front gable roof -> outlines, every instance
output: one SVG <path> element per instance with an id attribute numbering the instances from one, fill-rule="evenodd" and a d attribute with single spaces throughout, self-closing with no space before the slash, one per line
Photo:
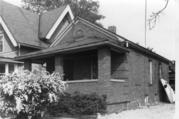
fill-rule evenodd
<path id="1" fill-rule="evenodd" d="M 52 45 L 44 42 L 43 40 L 40 40 L 39 35 L 39 30 L 43 38 L 50 39 L 51 37 L 66 14 L 69 14 L 70 18 L 73 19 L 73 15 L 69 6 L 64 6 L 61 8 L 44 13 L 41 15 L 35 14 L 26 10 L 23 9 L 0 0 L 0 22 L 8 36 L 11 41 L 15 47 L 19 45 L 23 45 L 29 47 L 33 47 L 42 49 L 47 48 L 47 52 L 48 52 L 48 50 L 52 51 L 57 49 L 60 48 L 67 48 L 72 46 L 70 45 L 76 45 L 73 47 L 77 47 L 79 44 L 75 43 L 67 46 L 66 45 L 62 46 L 57 46 L 56 48 L 56 45 L 60 44 L 61 40 L 64 37 L 71 27 L 69 27 L 79 22 L 81 22 L 86 25 L 95 30 L 109 37 L 109 38 L 107 42 L 117 41 L 116 40 L 120 42 L 128 43 L 130 48 L 131 47 L 137 49 L 142 52 L 144 52 L 148 55 L 151 55 L 159 58 L 168 61 L 167 59 L 149 50 L 130 41 L 125 38 L 111 32 L 88 21 L 81 18 L 77 18 L 77 20 L 74 20 L 72 24 L 69 26 L 62 32 L 61 37 L 56 39 Z M 88 42 L 90 45 L 92 41 L 94 46 L 94 40 L 89 40 L 86 42 L 87 41 L 82 41 L 80 47 L 82 45 L 86 46 Z M 50 46 L 53 48 L 48 48 Z M 99 41 L 100 42 L 103 40 Z"/>
<path id="2" fill-rule="evenodd" d="M 0 24 L 3 28 L 7 34 L 13 45 L 15 47 L 18 45 L 16 41 L 11 33 L 7 27 L 6 23 L 4 21 L 0 15 Z"/>
<path id="3" fill-rule="evenodd" d="M 78 50 L 93 49 L 102 46 L 108 46 L 112 48 L 119 49 L 122 51 L 128 51 L 126 48 L 121 45 L 121 42 L 123 42 L 123 39 L 117 39 L 119 38 L 114 35 L 111 35 L 109 31 L 105 30 L 103 31 L 93 26 L 88 26 L 91 24 L 87 24 L 81 19 L 76 19 L 66 28 L 68 29 L 64 29 L 64 32 L 58 36 L 56 38 L 54 45 L 46 49 L 45 49 L 35 52 L 25 55 L 21 56 L 17 58 L 18 60 L 36 57 L 39 57 L 47 55 L 53 55 L 57 53 L 62 53 L 80 51 Z"/>
<path id="4" fill-rule="evenodd" d="M 166 62 L 170 62 L 171 61 L 141 46 L 136 44 L 121 36 L 111 32 L 106 29 L 102 28 L 91 23 L 81 18 L 76 18 L 65 30 L 64 28 L 64 32 L 61 34 L 60 35 L 49 48 L 39 51 L 28 54 L 23 56 L 17 57 L 17 60 L 21 60 L 43 56 L 53 55 L 59 53 L 72 52 L 83 49 L 83 50 L 86 48 L 94 48 L 104 45 L 109 46 L 113 48 L 117 48 L 123 51 L 129 51 L 128 47 L 129 48 L 133 48 L 145 54 L 145 55 L 149 55 L 151 56 L 159 59 Z M 79 33 L 79 37 L 77 34 L 77 37 L 75 36 L 76 32 L 74 32 L 79 30 L 80 31 Z M 81 29 L 83 33 L 81 35 Z"/>
<path id="5" fill-rule="evenodd" d="M 51 47 L 53 47 L 64 41 L 65 40 L 63 40 L 65 36 L 68 36 L 69 37 L 69 32 L 76 32 L 74 31 L 76 28 L 77 32 L 79 30 L 83 30 L 88 37 L 90 35 L 94 37 L 95 36 L 99 36 L 105 38 L 109 40 L 113 40 L 121 42 L 125 41 L 124 39 L 113 33 L 109 31 L 108 30 L 98 26 L 86 20 L 79 17 L 77 17 L 65 30 L 64 28 L 64 32 L 63 32 L 58 36 L 56 37 L 54 41 L 50 46 Z M 70 38 L 68 38 L 69 39 L 70 41 Z M 72 35 L 71 37 L 73 37 Z"/>
<path id="6" fill-rule="evenodd" d="M 1 0 L 0 1 L 0 19 L 4 29 L 8 35 L 15 47 L 19 45 L 17 44 L 23 45 L 28 47 L 41 48 L 39 49 L 47 48 L 50 44 L 45 42 L 39 38 L 43 38 L 50 39 L 51 36 L 59 24 L 66 14 L 70 14 L 69 15 L 72 21 L 73 17 L 73 15 L 69 6 L 68 5 L 66 6 L 61 7 L 54 10 L 43 13 L 41 15 L 33 13 L 22 8 L 12 5 Z"/>
<path id="7" fill-rule="evenodd" d="M 51 11 L 46 12 L 41 15 L 40 22 L 40 27 L 41 37 L 43 37 L 47 39 L 50 39 L 54 32 L 57 28 L 58 26 L 66 15 L 68 14 L 71 20 L 71 22 L 74 18 L 74 17 L 70 8 L 69 5 L 65 5 L 67 6 L 63 6 L 59 8 L 55 9 Z"/>

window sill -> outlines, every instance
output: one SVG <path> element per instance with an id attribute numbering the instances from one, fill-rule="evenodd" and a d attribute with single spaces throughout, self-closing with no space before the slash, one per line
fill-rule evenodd
<path id="1" fill-rule="evenodd" d="M 128 81 L 125 80 L 119 79 L 112 79 L 109 81 L 114 82 L 124 83 Z"/>
<path id="2" fill-rule="evenodd" d="M 80 80 L 68 81 L 64 81 L 67 83 L 88 83 L 97 82 L 99 80 L 95 79 L 90 79 L 92 80 Z"/>

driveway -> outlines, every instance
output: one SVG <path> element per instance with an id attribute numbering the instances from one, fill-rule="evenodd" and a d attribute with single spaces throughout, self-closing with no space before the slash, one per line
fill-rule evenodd
<path id="1" fill-rule="evenodd" d="M 153 106 L 147 107 L 143 107 L 139 109 L 133 110 L 129 110 L 121 112 L 117 114 L 115 113 L 116 114 L 111 114 L 103 116 L 99 116 L 99 118 L 97 119 L 173 119 L 175 111 L 175 104 L 164 103 L 160 103 L 160 104 Z"/>

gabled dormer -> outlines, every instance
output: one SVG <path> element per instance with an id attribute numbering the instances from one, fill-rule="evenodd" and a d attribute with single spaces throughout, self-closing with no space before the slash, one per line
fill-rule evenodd
<path id="1" fill-rule="evenodd" d="M 17 43 L 14 38 L 10 31 L 9 30 L 6 24 L 0 15 L 0 57 L 7 57 L 12 58 L 16 56 L 17 56 L 17 51 L 16 46 L 17 48 Z"/>
<path id="2" fill-rule="evenodd" d="M 43 12 L 40 16 L 40 22 L 39 20 L 40 24 L 39 23 L 40 30 L 40 34 L 39 34 L 41 39 L 44 41 L 51 43 L 49 44 L 53 43 L 54 40 L 56 36 L 62 33 L 67 26 L 71 23 L 74 18 L 73 14 L 69 5 L 67 5 L 44 13 Z"/>
<path id="3" fill-rule="evenodd" d="M 63 6 L 59 8 L 49 11 L 45 12 L 41 14 L 36 14 L 24 9 L 10 4 L 3 1 L 1 1 L 0 4 L 0 23 L 2 26 L 4 30 L 14 47 L 24 47 L 38 50 L 41 49 L 47 48 L 52 44 L 54 40 L 57 35 L 61 34 L 62 31 L 72 22 L 74 17 L 71 10 L 69 5 Z"/>

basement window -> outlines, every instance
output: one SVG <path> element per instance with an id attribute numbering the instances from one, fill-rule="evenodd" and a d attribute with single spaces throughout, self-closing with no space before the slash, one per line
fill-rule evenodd
<path id="1" fill-rule="evenodd" d="M 153 71 L 152 60 L 149 60 L 149 72 L 150 80 L 150 84 L 154 83 L 153 82 Z"/>

